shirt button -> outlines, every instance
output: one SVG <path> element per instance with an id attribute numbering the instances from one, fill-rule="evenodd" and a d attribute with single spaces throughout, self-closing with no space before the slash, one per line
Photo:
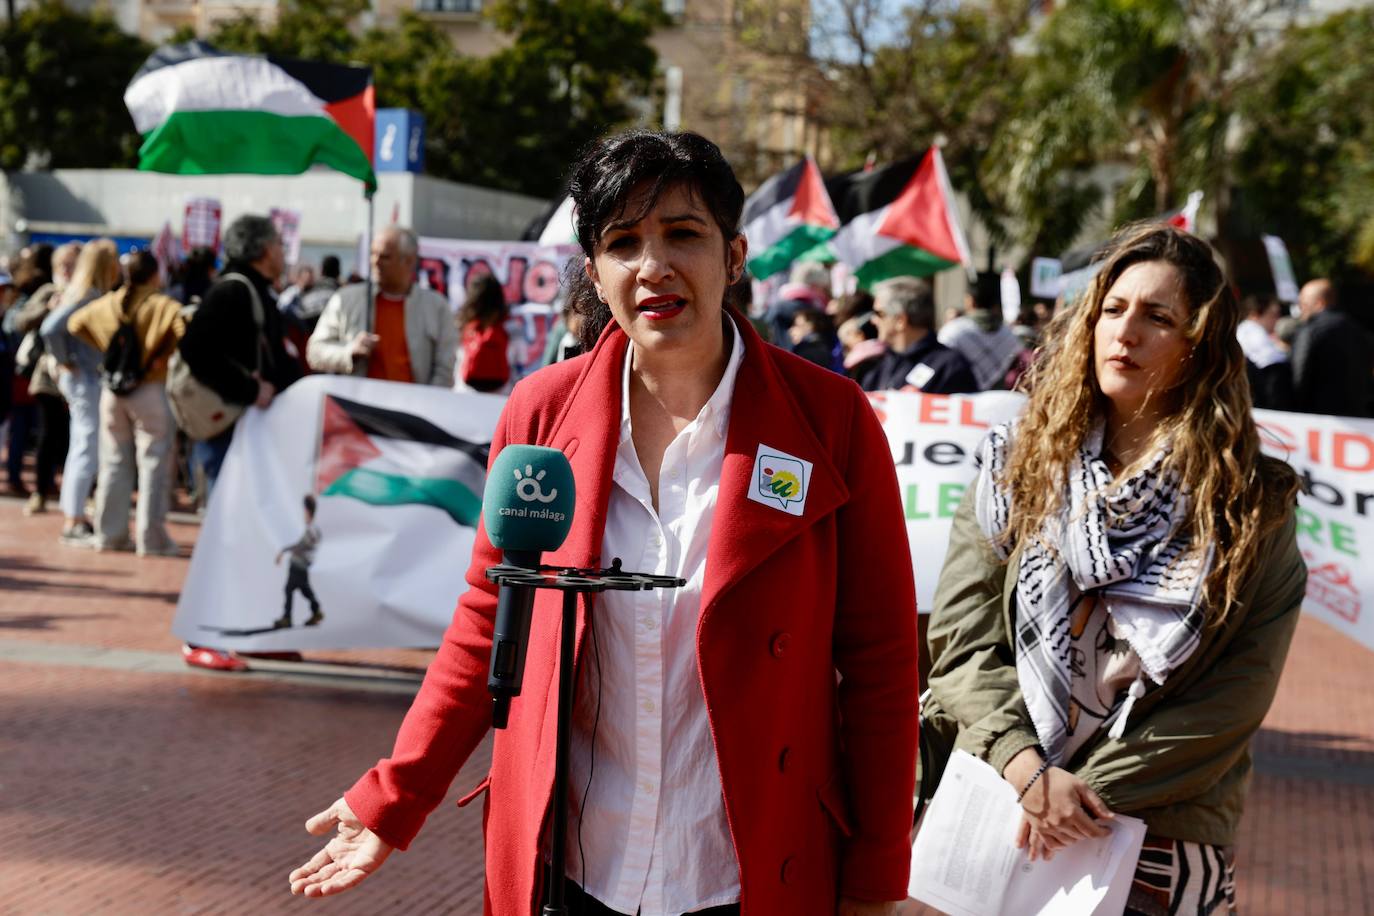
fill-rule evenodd
<path id="1" fill-rule="evenodd" d="M 787 655 L 790 647 L 791 635 L 783 630 L 773 635 L 770 644 L 770 651 L 773 656 L 780 659 Z"/>
<path id="2" fill-rule="evenodd" d="M 653 618 L 649 617 L 645 617 L 643 620 L 643 624 L 645 628 L 651 631 L 655 629 L 656 623 Z"/>
<path id="3" fill-rule="evenodd" d="M 653 784 L 647 781 L 645 781 L 640 784 L 640 789 L 645 793 L 652 793 L 653 789 Z"/>
<path id="4" fill-rule="evenodd" d="M 652 700 L 645 700 L 644 705 L 645 711 L 649 713 L 653 713 L 655 709 L 655 705 Z"/>

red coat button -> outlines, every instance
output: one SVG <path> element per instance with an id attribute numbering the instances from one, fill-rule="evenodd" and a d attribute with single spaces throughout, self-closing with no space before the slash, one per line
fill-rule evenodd
<path id="1" fill-rule="evenodd" d="M 787 857 L 783 862 L 780 871 L 780 879 L 783 884 L 788 884 L 795 874 L 794 857 Z"/>
<path id="2" fill-rule="evenodd" d="M 786 772 L 789 763 L 790 749 L 787 747 L 783 747 L 778 758 L 778 767 L 780 772 Z"/>
<path id="3" fill-rule="evenodd" d="M 789 633 L 784 631 L 774 634 L 770 643 L 770 650 L 772 655 L 776 658 L 783 658 L 789 651 L 791 638 Z"/>

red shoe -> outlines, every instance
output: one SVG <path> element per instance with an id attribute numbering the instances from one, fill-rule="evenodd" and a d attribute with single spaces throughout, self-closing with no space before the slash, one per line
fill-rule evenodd
<path id="1" fill-rule="evenodd" d="M 213 670 L 238 672 L 248 670 L 249 665 L 235 654 L 229 651 L 185 644 L 182 650 L 183 658 L 187 665 Z"/>

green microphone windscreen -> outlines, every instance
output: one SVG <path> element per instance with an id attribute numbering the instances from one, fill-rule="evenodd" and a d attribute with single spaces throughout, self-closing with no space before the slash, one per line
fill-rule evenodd
<path id="1" fill-rule="evenodd" d="M 548 447 L 512 444 L 502 449 L 490 468 L 484 490 L 482 511 L 487 535 L 493 545 L 507 551 L 552 551 L 561 546 L 571 527 L 575 498 L 575 484 L 570 464 L 562 451 Z"/>

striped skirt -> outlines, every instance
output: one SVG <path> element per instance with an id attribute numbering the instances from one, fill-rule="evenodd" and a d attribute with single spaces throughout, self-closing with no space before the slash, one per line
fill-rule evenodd
<path id="1" fill-rule="evenodd" d="M 1144 843 L 1131 890 L 1123 916 L 1236 916 L 1234 862 L 1233 849 L 1225 847 L 1147 836 Z"/>

